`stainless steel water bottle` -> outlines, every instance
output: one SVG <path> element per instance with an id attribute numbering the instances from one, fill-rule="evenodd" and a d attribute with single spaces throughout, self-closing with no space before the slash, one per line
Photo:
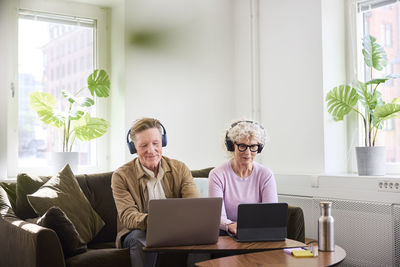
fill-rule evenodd
<path id="1" fill-rule="evenodd" d="M 331 212 L 332 202 L 320 202 L 320 207 L 321 215 L 318 221 L 318 242 L 319 250 L 322 251 L 334 251 L 335 249 L 334 234 L 334 219 L 331 215 Z"/>

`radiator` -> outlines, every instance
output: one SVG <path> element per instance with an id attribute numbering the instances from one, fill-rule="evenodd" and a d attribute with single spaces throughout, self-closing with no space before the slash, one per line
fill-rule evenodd
<path id="1" fill-rule="evenodd" d="M 322 201 L 332 201 L 332 215 L 335 220 L 335 243 L 345 249 L 347 254 L 345 260 L 339 265 L 342 267 L 363 267 L 400 266 L 400 205 L 385 203 L 323 198 L 317 198 L 286 195 L 279 195 L 279 201 L 286 202 L 291 205 L 298 206 L 303 209 L 305 220 L 305 234 L 306 238 L 318 239 L 318 219 L 320 215 L 319 203 Z"/>

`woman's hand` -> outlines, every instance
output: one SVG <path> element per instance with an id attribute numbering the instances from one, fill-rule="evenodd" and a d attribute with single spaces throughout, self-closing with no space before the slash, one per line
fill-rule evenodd
<path id="1" fill-rule="evenodd" d="M 228 231 L 234 235 L 238 234 L 237 233 L 237 223 L 230 223 L 232 224 L 228 224 Z"/>

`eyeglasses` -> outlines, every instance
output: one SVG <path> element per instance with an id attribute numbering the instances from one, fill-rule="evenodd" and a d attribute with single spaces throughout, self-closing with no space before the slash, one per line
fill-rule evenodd
<path id="1" fill-rule="evenodd" d="M 247 149 L 248 148 L 249 148 L 251 152 L 258 152 L 258 151 L 260 144 L 249 145 L 243 144 L 239 144 L 235 143 L 237 146 L 239 151 L 242 152 L 246 151 Z"/>

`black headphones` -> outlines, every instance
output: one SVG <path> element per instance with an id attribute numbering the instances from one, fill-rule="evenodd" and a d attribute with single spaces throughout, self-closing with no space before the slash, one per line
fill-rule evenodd
<path id="1" fill-rule="evenodd" d="M 137 151 L 135 147 L 134 142 L 129 140 L 129 138 L 131 130 L 129 130 L 127 134 L 127 143 L 130 153 L 133 154 L 137 153 Z M 161 123 L 159 123 L 162 129 L 163 129 L 162 140 L 162 147 L 165 147 L 167 144 L 167 135 L 166 131 L 164 127 Z"/>
<path id="2" fill-rule="evenodd" d="M 239 121 L 232 124 L 230 128 L 226 132 L 225 141 L 225 145 L 228 151 L 233 152 L 234 152 L 234 143 L 228 136 L 229 131 L 233 128 L 240 123 L 244 122 L 258 125 L 261 129 L 264 129 L 263 126 L 256 122 L 255 121 L 243 120 L 244 121 Z M 261 152 L 263 149 L 263 145 L 261 144 L 259 144 L 258 148 L 257 153 L 261 153 Z"/>

